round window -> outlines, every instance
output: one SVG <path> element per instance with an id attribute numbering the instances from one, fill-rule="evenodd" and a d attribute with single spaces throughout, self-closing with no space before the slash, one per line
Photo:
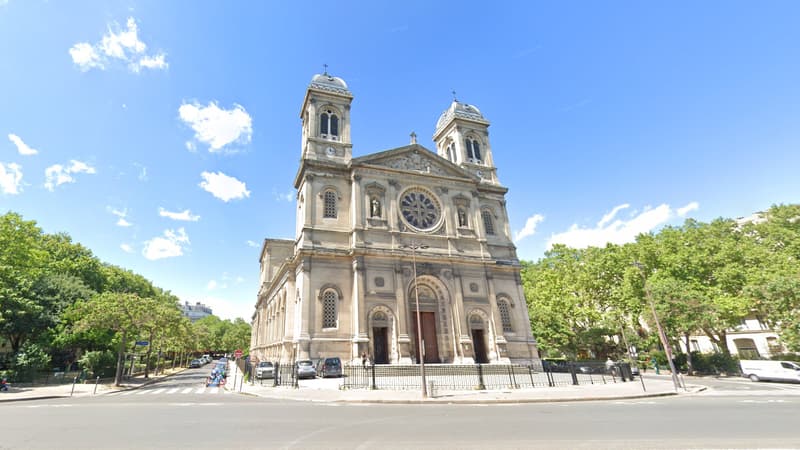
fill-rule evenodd
<path id="1" fill-rule="evenodd" d="M 439 202 L 430 192 L 419 188 L 413 188 L 406 191 L 402 196 L 400 202 L 400 211 L 403 219 L 406 224 L 413 228 L 424 231 L 431 230 L 439 224 L 441 217 Z"/>

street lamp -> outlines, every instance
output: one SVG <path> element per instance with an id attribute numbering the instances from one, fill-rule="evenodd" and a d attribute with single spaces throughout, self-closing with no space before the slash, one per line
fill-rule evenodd
<path id="1" fill-rule="evenodd" d="M 667 337 L 661 325 L 657 314 L 654 305 L 649 287 L 647 285 L 647 280 L 644 271 L 643 265 L 637 261 L 633 261 L 633 265 L 638 268 L 643 280 L 646 296 L 655 321 L 660 340 L 665 350 L 671 372 L 673 382 L 676 392 L 678 391 L 680 385 L 677 376 L 676 368 L 674 364 L 672 351 L 667 339 Z"/>
<path id="2" fill-rule="evenodd" d="M 420 370 L 422 389 L 422 397 L 427 398 L 428 396 L 426 384 L 425 365 L 423 353 L 423 344 L 420 313 L 416 264 L 416 251 L 420 249 L 427 249 L 428 246 L 413 241 L 409 244 L 401 245 L 400 248 L 406 248 L 411 249 L 412 253 L 415 294 L 416 313 L 417 333 L 417 342 L 418 344 L 417 355 L 420 365 Z"/>

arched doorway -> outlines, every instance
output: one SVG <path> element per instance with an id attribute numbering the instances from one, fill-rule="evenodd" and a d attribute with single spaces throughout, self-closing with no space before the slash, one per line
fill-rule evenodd
<path id="1" fill-rule="evenodd" d="M 373 358 L 374 364 L 389 364 L 389 324 L 387 315 L 382 311 L 377 311 L 372 316 Z"/>
<path id="2" fill-rule="evenodd" d="M 413 339 L 412 353 L 416 362 L 422 359 L 418 354 L 420 346 L 418 339 L 422 339 L 422 349 L 425 363 L 440 363 L 441 359 L 439 351 L 439 335 L 437 327 L 438 315 L 437 308 L 439 303 L 437 291 L 434 286 L 419 280 L 416 286 L 411 286 L 409 303 L 411 328 Z"/>
<path id="3" fill-rule="evenodd" d="M 489 362 L 487 351 L 486 333 L 483 318 L 478 314 L 472 314 L 469 320 L 471 337 L 473 342 L 474 354 L 475 363 L 484 364 Z"/>

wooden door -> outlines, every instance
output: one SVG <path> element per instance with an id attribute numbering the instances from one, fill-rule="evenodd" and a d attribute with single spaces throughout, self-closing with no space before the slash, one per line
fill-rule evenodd
<path id="1" fill-rule="evenodd" d="M 435 312 L 420 312 L 420 320 L 422 328 L 422 334 L 424 349 L 424 361 L 427 363 L 440 363 L 436 330 Z M 419 335 L 417 332 L 416 313 L 414 313 L 413 320 L 413 326 L 415 339 L 414 346 L 414 353 L 418 353 L 419 345 L 417 340 Z"/>
<path id="2" fill-rule="evenodd" d="M 373 334 L 374 344 L 373 348 L 374 362 L 376 364 L 388 364 L 389 360 L 388 353 L 388 331 L 387 327 L 373 327 Z"/>
<path id="3" fill-rule="evenodd" d="M 486 344 L 484 334 L 484 330 L 478 329 L 472 329 L 472 337 L 474 349 L 475 362 L 481 364 L 489 363 L 486 351 Z"/>

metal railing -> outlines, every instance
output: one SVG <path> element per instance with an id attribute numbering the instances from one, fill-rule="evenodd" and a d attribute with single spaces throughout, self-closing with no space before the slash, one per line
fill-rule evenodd
<path id="1" fill-rule="evenodd" d="M 622 382 L 632 379 L 629 366 L 621 362 L 608 367 L 604 362 L 568 362 L 562 366 L 556 367 L 549 365 L 536 364 L 527 366 L 514 364 L 426 365 L 426 377 L 429 384 L 440 390 L 489 390 L 546 387 Z M 421 379 L 417 365 L 344 365 L 343 389 L 369 389 L 412 390 L 421 389 Z"/>

